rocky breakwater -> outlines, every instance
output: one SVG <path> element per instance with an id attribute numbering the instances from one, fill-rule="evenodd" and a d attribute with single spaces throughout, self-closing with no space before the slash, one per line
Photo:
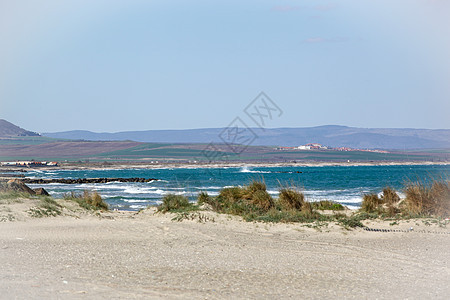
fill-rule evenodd
<path id="1" fill-rule="evenodd" d="M 151 178 L 80 178 L 70 179 L 66 178 L 48 179 L 40 179 L 25 178 L 20 181 L 29 184 L 47 184 L 51 183 L 72 184 L 78 184 L 97 183 L 120 182 L 142 182 L 140 183 L 156 181 L 159 179 Z"/>

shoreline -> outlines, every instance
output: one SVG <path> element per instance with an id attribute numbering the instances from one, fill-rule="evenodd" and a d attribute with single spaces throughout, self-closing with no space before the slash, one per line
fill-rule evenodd
<path id="1" fill-rule="evenodd" d="M 33 168 L 4 166 L 0 167 L 0 172 L 5 171 L 7 172 L 11 170 L 17 171 L 36 170 L 108 170 L 131 169 L 200 169 L 223 168 L 260 167 L 319 167 L 342 166 L 354 167 L 361 166 L 404 166 L 433 165 L 450 165 L 450 162 L 440 162 L 422 161 L 418 162 L 414 161 L 408 162 L 399 162 L 391 161 L 389 162 L 303 162 L 291 163 L 265 162 L 257 163 L 253 162 L 247 163 L 242 162 L 212 163 L 162 163 L 156 164 L 131 162 L 127 163 L 121 162 L 85 163 L 70 163 L 64 162 L 55 167 L 35 167 Z"/>

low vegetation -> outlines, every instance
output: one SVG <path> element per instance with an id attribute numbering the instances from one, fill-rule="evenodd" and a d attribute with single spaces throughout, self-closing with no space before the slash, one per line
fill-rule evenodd
<path id="1" fill-rule="evenodd" d="M 16 191 L 0 191 L 0 205 L 19 204 L 26 208 L 25 212 L 31 217 L 36 218 L 48 217 L 62 215 L 64 209 L 72 210 L 72 205 L 66 203 L 45 195 L 36 195 L 24 192 Z M 64 195 L 64 200 L 73 201 L 83 208 L 89 210 L 108 210 L 108 206 L 97 192 L 91 192 L 86 190 L 81 193 L 74 193 L 74 192 Z M 10 208 L 8 211 L 8 207 L 4 206 L 2 213 L 0 216 L 0 222 L 7 221 L 12 221 L 16 219 L 16 216 Z"/>
<path id="2" fill-rule="evenodd" d="M 16 203 L 20 203 L 24 200 L 21 199 L 25 199 L 30 197 L 30 195 L 26 193 L 16 192 L 0 192 L 0 204 L 7 204 Z"/>
<path id="3" fill-rule="evenodd" d="M 185 213 L 188 211 L 194 210 L 200 207 L 207 208 L 219 213 L 242 216 L 246 221 L 279 222 L 300 222 L 305 223 L 320 222 L 325 223 L 336 219 L 333 214 L 327 215 L 318 213 L 316 210 L 330 210 L 337 211 L 344 210 L 343 206 L 337 203 L 330 201 L 323 201 L 315 203 L 311 203 L 305 200 L 304 194 L 294 188 L 284 187 L 280 188 L 279 197 L 275 200 L 268 192 L 264 182 L 254 180 L 245 186 L 223 188 L 216 197 L 211 196 L 204 192 L 199 193 L 197 200 L 197 204 L 190 203 L 186 197 L 171 194 L 164 196 L 162 204 L 158 206 L 158 211 L 165 212 L 169 211 L 179 213 L 173 220 L 198 219 L 192 214 Z"/>
<path id="4" fill-rule="evenodd" d="M 81 207 L 86 209 L 89 210 L 108 210 L 108 206 L 107 204 L 96 191 L 92 192 L 85 189 L 82 193 L 78 193 L 72 192 L 64 195 L 64 199 L 74 201 L 78 203 Z"/>
<path id="5" fill-rule="evenodd" d="M 56 216 L 61 215 L 62 211 L 62 206 L 56 202 L 53 198 L 49 197 L 39 197 L 40 201 L 39 205 L 36 206 L 29 209 L 28 212 L 30 216 L 38 218 L 52 216 Z"/>
<path id="6" fill-rule="evenodd" d="M 345 207 L 341 204 L 333 201 L 325 200 L 321 200 L 323 201 L 311 202 L 311 204 L 313 209 L 320 210 L 324 210 L 341 211 L 345 210 Z"/>
<path id="7" fill-rule="evenodd" d="M 24 203 L 31 200 L 34 206 L 25 211 L 32 217 L 40 218 L 41 217 L 62 215 L 62 206 L 59 204 L 50 196 L 34 195 L 25 192 L 13 191 L 6 191 L 0 192 L 0 204 L 4 205 L 7 204 L 13 204 Z M 11 221 L 16 218 L 10 213 L 5 220 L 5 216 L 0 216 L 0 221 Z"/>
<path id="8" fill-rule="evenodd" d="M 399 218 L 418 217 L 431 217 L 444 218 L 450 216 L 450 191 L 449 182 L 444 180 L 436 180 L 432 179 L 426 182 L 424 181 L 408 182 L 404 190 L 405 195 L 405 199 L 402 200 L 394 189 L 387 187 L 383 190 L 380 197 L 376 194 L 367 194 L 363 196 L 363 201 L 361 207 L 361 211 L 368 213 L 375 213 L 382 217 L 395 217 Z"/>
<path id="9" fill-rule="evenodd" d="M 189 202 L 188 198 L 182 195 L 170 194 L 168 194 L 163 197 L 162 204 L 158 206 L 158 211 L 163 212 L 172 212 L 185 211 L 192 210 L 194 206 Z"/>
<path id="10" fill-rule="evenodd" d="M 407 213 L 415 215 L 427 216 L 450 217 L 450 191 L 449 182 L 441 179 L 442 180 L 434 180 L 428 184 L 423 181 L 410 182 L 406 187 L 405 192 L 405 202 L 402 206 L 402 209 Z"/>
<path id="11" fill-rule="evenodd" d="M 277 222 L 289 222 L 312 223 L 317 225 L 307 225 L 313 227 L 327 226 L 329 222 L 334 222 L 345 228 L 365 227 L 361 221 L 379 218 L 394 220 L 415 217 L 426 217 L 441 218 L 450 216 L 450 192 L 448 181 L 438 181 L 434 180 L 427 184 L 420 182 L 414 182 L 405 186 L 406 199 L 402 199 L 394 189 L 390 187 L 384 188 L 381 194 L 365 194 L 363 198 L 361 209 L 350 214 L 344 213 L 345 207 L 338 203 L 326 200 L 315 202 L 308 202 L 303 193 L 292 187 L 280 187 L 278 198 L 274 199 L 267 191 L 265 183 L 261 181 L 252 181 L 247 186 L 228 187 L 221 190 L 218 196 L 213 197 L 204 192 L 199 193 L 196 204 L 189 202 L 187 197 L 174 195 L 166 195 L 157 210 L 164 212 L 170 211 L 179 213 L 173 220 L 198 219 L 194 215 L 187 212 L 200 208 L 212 210 L 216 212 L 241 216 L 248 221 Z"/>

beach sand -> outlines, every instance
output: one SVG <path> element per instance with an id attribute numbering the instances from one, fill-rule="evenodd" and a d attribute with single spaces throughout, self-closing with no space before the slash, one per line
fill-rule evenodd
<path id="1" fill-rule="evenodd" d="M 389 222 L 373 221 L 367 224 L 372 228 L 402 229 L 406 232 L 370 232 L 359 229 L 349 231 L 336 225 L 323 226 L 321 231 L 299 224 L 246 223 L 237 217 L 207 212 L 200 212 L 207 222 L 200 222 L 197 216 L 194 220 L 172 221 L 174 215 L 155 213 L 154 208 L 139 212 L 109 212 L 98 214 L 74 213 L 56 217 L 32 218 L 16 214 L 18 221 L 0 223 L 0 298 L 5 299 L 115 299 L 124 298 L 185 299 L 189 298 L 204 299 L 285 299 L 336 298 L 447 299 L 450 294 L 450 229 L 424 224 L 423 220 L 401 221 L 400 225 L 390 226 Z M 23 203 L 2 208 L 13 214 Z"/>

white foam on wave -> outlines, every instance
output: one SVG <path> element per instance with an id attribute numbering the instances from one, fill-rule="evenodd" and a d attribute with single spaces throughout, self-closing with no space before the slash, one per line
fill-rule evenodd
<path id="1" fill-rule="evenodd" d="M 173 194 L 178 195 L 184 195 L 189 194 L 185 191 L 178 191 L 180 192 L 176 192 Z M 168 193 L 167 191 L 166 193 Z"/>
<path id="2" fill-rule="evenodd" d="M 133 209 L 147 208 L 146 207 L 145 205 L 144 205 L 130 205 L 129 207 Z"/>
<path id="3" fill-rule="evenodd" d="M 238 186 L 233 185 L 230 185 L 222 187 L 225 188 L 230 188 L 239 187 L 243 187 L 240 185 L 236 185 Z"/>
<path id="4" fill-rule="evenodd" d="M 129 199 L 123 199 L 123 201 L 130 203 L 147 203 L 150 201 L 148 200 Z"/>
<path id="5" fill-rule="evenodd" d="M 207 191 L 208 195 L 213 196 L 218 196 L 219 194 L 219 192 L 213 191 Z"/>
<path id="6" fill-rule="evenodd" d="M 205 187 L 207 186 L 204 186 L 200 187 L 194 187 L 195 189 L 200 190 L 209 190 L 213 189 L 214 190 L 219 190 L 223 188 L 221 187 L 215 186 L 211 186 Z"/>
<path id="7" fill-rule="evenodd" d="M 241 173 L 272 173 L 269 171 L 265 171 L 251 170 L 248 166 L 244 166 L 238 171 Z"/>
<path id="8" fill-rule="evenodd" d="M 123 192 L 125 193 L 132 194 L 158 194 L 162 195 L 166 193 L 166 192 L 160 189 L 154 188 L 156 187 L 147 188 L 131 186 L 126 186 Z"/>
<path id="9" fill-rule="evenodd" d="M 35 170 L 27 171 L 29 173 L 41 173 L 39 174 L 46 173 L 42 170 L 41 170 L 33 169 Z"/>

